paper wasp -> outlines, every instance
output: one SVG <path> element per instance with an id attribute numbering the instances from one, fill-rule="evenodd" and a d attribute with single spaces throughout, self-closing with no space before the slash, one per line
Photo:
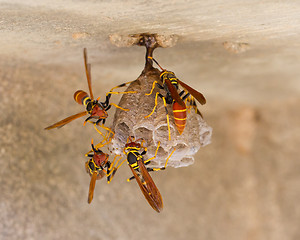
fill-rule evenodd
<path id="1" fill-rule="evenodd" d="M 156 81 L 153 82 L 152 89 L 150 93 L 145 95 L 151 95 L 153 91 L 156 84 L 160 89 L 164 89 L 167 93 L 165 97 L 159 92 L 156 93 L 155 100 L 155 105 L 151 113 L 144 118 L 150 117 L 154 112 L 157 105 L 157 101 L 158 95 L 162 99 L 166 110 L 169 135 L 169 141 L 171 138 L 170 131 L 169 118 L 168 111 L 166 105 L 169 104 L 173 104 L 173 113 L 175 121 L 175 124 L 180 135 L 183 132 L 186 124 L 186 118 L 187 114 L 186 113 L 187 108 L 184 100 L 189 101 L 191 106 L 195 108 L 197 112 L 201 115 L 201 114 L 197 108 L 194 98 L 202 105 L 206 103 L 206 99 L 202 94 L 178 79 L 173 72 L 163 69 L 155 59 L 151 57 L 148 57 L 148 60 L 152 60 L 160 67 L 162 71 L 160 75 L 161 81 L 162 81 L 162 85 Z M 178 92 L 179 84 L 185 89 L 179 93 Z"/>
<path id="2" fill-rule="evenodd" d="M 117 169 L 113 168 L 113 167 L 115 160 L 118 155 L 116 155 L 112 163 L 108 160 L 109 156 L 109 155 L 105 153 L 96 146 L 95 148 L 94 144 L 92 139 L 91 146 L 92 146 L 92 150 L 85 155 L 90 158 L 85 164 L 85 167 L 87 172 L 91 177 L 88 196 L 88 203 L 92 203 L 91 202 L 93 198 L 96 180 L 102 179 L 105 175 L 107 178 L 107 182 L 110 183 L 111 179 L 114 175 Z"/>
<path id="3" fill-rule="evenodd" d="M 98 126 L 101 121 L 103 125 L 108 115 L 107 111 L 111 108 L 111 104 L 112 105 L 125 111 L 128 111 L 128 109 L 121 108 L 121 107 L 113 103 L 109 103 L 112 94 L 129 93 L 136 93 L 134 92 L 112 92 L 113 89 L 120 87 L 127 86 L 125 85 L 129 83 L 124 83 L 115 87 L 108 93 L 107 92 L 106 98 L 104 102 L 99 102 L 100 98 L 95 100 L 93 94 L 92 90 L 91 75 L 91 64 L 88 63 L 87 58 L 87 51 L 84 47 L 84 61 L 85 69 L 87 80 L 90 96 L 83 90 L 79 90 L 74 93 L 74 99 L 77 103 L 85 106 L 87 111 L 81 112 L 66 118 L 52 125 L 45 128 L 45 130 L 49 130 L 55 128 L 59 128 L 65 125 L 78 118 L 89 114 L 89 117 L 84 121 L 84 125 L 88 121 L 93 123 Z M 110 129 L 105 127 L 102 125 L 103 128 L 109 131 L 111 131 Z M 90 121 L 94 118 L 94 122 Z"/>
<path id="4" fill-rule="evenodd" d="M 126 180 L 130 181 L 135 178 L 143 194 L 150 205 L 154 210 L 158 212 L 162 211 L 163 207 L 163 201 L 160 193 L 149 173 L 151 171 L 155 171 L 164 170 L 166 167 L 169 159 L 175 150 L 175 148 L 167 159 L 164 167 L 160 168 L 155 168 L 145 167 L 145 165 L 149 164 L 152 159 L 156 158 L 157 153 L 160 145 L 160 141 L 158 144 L 154 157 L 144 160 L 143 154 L 144 156 L 147 152 L 147 148 L 142 146 L 144 142 L 141 138 L 135 141 L 133 137 L 129 137 L 125 145 L 123 152 L 127 157 L 118 167 L 114 168 L 115 172 L 123 163 L 126 160 L 134 176 Z M 139 143 L 140 139 L 143 142 Z"/>

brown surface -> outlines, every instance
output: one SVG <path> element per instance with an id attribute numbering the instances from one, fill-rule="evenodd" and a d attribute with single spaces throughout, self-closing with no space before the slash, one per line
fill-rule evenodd
<path id="1" fill-rule="evenodd" d="M 126 1 L 105 2 L 59 1 L 42 1 L 36 6 L 33 1 L 26 1 L 26 5 L 17 0 L 1 4 L 0 73 L 0 137 L 0 239 L 214 239 L 249 239 L 254 240 L 275 239 L 299 239 L 300 208 L 299 145 L 300 132 L 299 65 L 300 51 L 299 44 L 300 28 L 299 17 L 300 7 L 298 2 L 256 1 L 246 4 L 239 1 L 223 2 L 180 1 L 157 3 Z M 109 34 L 151 32 L 180 35 L 178 44 L 172 48 L 157 50 L 156 57 L 162 65 L 174 71 L 180 79 L 204 93 L 208 103 L 201 109 L 208 124 L 214 127 L 213 142 L 198 153 L 194 165 L 153 174 L 153 178 L 161 193 L 164 201 L 164 210 L 159 215 L 149 207 L 135 182 L 128 183 L 124 180 L 131 175 L 129 168 L 124 164 L 110 185 L 102 181 L 97 182 L 94 199 L 91 205 L 87 204 L 89 178 L 84 169 L 85 153 L 89 150 L 91 137 L 98 138 L 91 126 L 82 126 L 82 121 L 78 120 L 59 130 L 43 131 L 44 127 L 71 114 L 82 111 L 82 107 L 75 103 L 72 96 L 77 89 L 87 90 L 83 64 L 82 49 L 87 46 L 92 69 L 92 78 L 95 96 L 104 96 L 106 90 L 120 83 L 136 79 L 144 67 L 144 49 L 138 47 L 118 48 L 109 43 Z M 246 51 L 239 51 L 246 46 Z"/>

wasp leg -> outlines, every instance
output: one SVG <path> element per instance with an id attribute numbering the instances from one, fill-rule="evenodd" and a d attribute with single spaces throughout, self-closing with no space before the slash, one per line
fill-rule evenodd
<path id="1" fill-rule="evenodd" d="M 95 123 L 97 125 L 98 125 L 102 122 L 103 125 L 105 122 L 105 118 L 100 118 L 102 119 L 98 119 Z"/>
<path id="2" fill-rule="evenodd" d="M 134 79 L 134 81 L 130 81 L 130 82 L 123 83 L 111 89 L 107 94 L 107 95 L 110 94 L 123 94 L 134 93 L 138 93 L 135 91 L 119 92 L 114 92 L 114 88 L 115 89 L 127 86 L 129 84 L 135 81 Z"/>
<path id="3" fill-rule="evenodd" d="M 158 82 L 156 81 L 154 81 L 152 87 L 151 91 L 147 94 L 144 95 L 151 95 L 155 87 L 156 82 L 158 85 Z"/>
<path id="4" fill-rule="evenodd" d="M 154 81 L 152 87 L 151 91 L 147 94 L 144 95 L 148 95 L 147 96 L 152 94 L 156 84 L 160 89 L 164 89 L 164 87 L 156 81 Z"/>
<path id="5" fill-rule="evenodd" d="M 99 134 L 103 137 L 103 140 L 95 146 L 98 148 L 100 148 L 110 143 L 113 138 L 115 133 L 109 128 L 104 126 L 102 123 L 102 125 L 98 125 L 94 124 L 94 127 Z M 104 129 L 105 131 L 106 129 L 106 135 L 102 135 L 104 134 L 95 126 L 98 126 Z"/>
<path id="6" fill-rule="evenodd" d="M 106 95 L 106 100 L 105 102 L 101 102 L 101 103 L 105 109 L 105 111 L 108 111 L 111 107 L 112 105 L 115 106 L 115 107 L 125 111 L 129 111 L 129 109 L 125 109 L 113 103 L 109 104 L 110 99 L 111 97 L 111 93 L 110 93 Z"/>
<path id="7" fill-rule="evenodd" d="M 100 126 L 101 128 L 101 125 L 99 125 L 96 123 L 95 122 L 94 127 L 99 134 L 104 138 L 106 137 L 103 135 L 103 133 L 95 126 Z"/>
<path id="8" fill-rule="evenodd" d="M 192 101 L 192 105 L 194 108 L 196 113 L 200 115 L 201 117 L 202 119 L 203 117 L 203 116 L 197 107 L 196 102 L 194 99 L 194 97 Z"/>
<path id="9" fill-rule="evenodd" d="M 129 178 L 128 177 L 127 182 L 133 181 L 132 180 L 136 178 L 133 176 Z M 136 173 L 139 178 L 141 174 L 138 172 L 136 172 Z M 139 171 L 138 169 L 137 171 Z"/>
<path id="10" fill-rule="evenodd" d="M 164 97 L 158 92 L 156 92 L 155 99 L 155 103 L 154 108 L 153 108 L 151 113 L 143 118 L 147 118 L 151 116 L 154 112 L 156 108 L 158 103 L 157 102 L 157 98 L 159 95 L 162 99 Z"/>
<path id="11" fill-rule="evenodd" d="M 102 104 L 105 109 L 105 111 L 109 110 L 111 107 L 111 105 L 124 111 L 129 111 L 129 109 L 126 109 L 119 106 L 113 103 L 109 104 L 109 101 L 111 97 L 111 94 L 121 94 L 132 93 L 136 93 L 136 91 L 120 92 L 113 92 L 113 89 L 120 87 L 126 86 L 126 84 L 128 84 L 134 81 L 131 81 L 131 82 L 120 84 L 122 85 L 118 85 L 118 86 L 111 89 L 110 92 L 107 93 L 106 97 L 106 101 L 102 103 Z"/>
<path id="12" fill-rule="evenodd" d="M 119 155 L 116 155 L 113 161 L 109 170 L 111 172 L 106 176 L 111 178 L 109 179 L 110 180 L 106 182 L 110 183 L 111 182 L 116 172 L 122 165 L 126 160 L 126 157 L 119 165 L 119 163 L 122 158 L 123 157 Z M 120 157 L 116 163 L 114 163 L 117 157 L 119 157 L 120 156 Z"/>
<path id="13" fill-rule="evenodd" d="M 147 153 L 147 149 L 145 149 L 141 154 L 141 155 L 145 155 Z"/>
<path id="14" fill-rule="evenodd" d="M 94 153 L 91 153 L 95 151 L 91 150 L 84 155 L 87 157 L 93 157 L 94 155 Z"/>
<path id="15" fill-rule="evenodd" d="M 189 97 L 190 95 L 190 93 L 185 91 L 186 90 L 182 90 L 179 94 L 179 95 L 182 99 L 183 101 Z M 183 97 L 181 96 L 184 95 Z"/>
<path id="16" fill-rule="evenodd" d="M 109 104 L 124 111 L 129 111 L 129 109 L 126 109 L 119 106 L 113 103 L 111 103 Z"/>
<path id="17" fill-rule="evenodd" d="M 189 96 L 187 99 L 189 102 L 189 109 L 193 108 L 195 109 L 195 113 L 201 116 L 202 119 L 203 117 L 203 116 L 199 110 L 197 106 L 196 102 L 193 96 Z"/>
<path id="18" fill-rule="evenodd" d="M 158 150 L 160 146 L 160 141 L 159 141 L 155 152 L 154 156 L 144 161 L 144 164 L 149 164 L 151 160 L 155 159 L 157 155 Z"/>
<path id="19" fill-rule="evenodd" d="M 107 108 L 109 106 L 109 102 L 111 97 L 111 94 L 107 94 L 106 97 L 106 98 L 105 102 L 101 102 L 102 106 L 105 108 Z"/>
<path id="20" fill-rule="evenodd" d="M 160 94 L 159 96 L 162 98 L 166 112 L 167 118 L 167 122 L 168 130 L 169 140 L 171 140 L 171 134 L 170 129 L 169 116 L 166 104 L 166 100 L 165 97 L 164 97 Z"/>
<path id="21" fill-rule="evenodd" d="M 112 180 L 117 170 L 118 169 L 113 168 L 114 162 L 117 157 L 121 155 L 116 155 L 112 163 L 110 163 L 106 166 L 107 168 L 107 175 L 106 173 L 107 179 L 107 183 L 109 184 Z M 121 156 L 120 160 L 122 158 Z"/>
<path id="22" fill-rule="evenodd" d="M 149 115 L 148 115 L 143 118 L 147 118 L 151 116 L 154 112 L 156 108 L 158 103 L 157 102 L 158 95 L 163 101 L 166 112 L 167 118 L 167 122 L 168 130 L 169 140 L 171 140 L 170 126 L 169 119 L 169 115 L 168 113 L 166 100 L 165 98 L 161 93 L 157 92 L 155 98 L 155 105 L 152 111 Z"/>
<path id="23" fill-rule="evenodd" d="M 107 111 L 111 108 L 111 104 L 109 105 L 105 108 L 105 111 Z"/>
<path id="24" fill-rule="evenodd" d="M 189 101 L 190 97 L 191 99 L 190 93 L 185 91 L 186 90 L 182 90 L 179 94 L 183 101 L 185 101 L 186 106 L 187 105 L 187 101 Z M 190 108 L 188 108 L 189 114 L 190 112 Z M 184 96 L 182 95 L 185 94 Z"/>
<path id="25" fill-rule="evenodd" d="M 141 145 L 142 146 L 140 147 L 145 149 L 143 150 L 147 152 L 147 148 L 142 145 L 146 142 L 144 141 L 146 140 L 142 139 Z"/>
<path id="26" fill-rule="evenodd" d="M 177 149 L 174 149 L 171 153 L 166 160 L 164 167 L 158 168 L 147 168 L 147 171 L 156 171 L 165 170 L 167 166 L 168 161 L 171 157 L 175 151 Z"/>
<path id="27" fill-rule="evenodd" d="M 164 167 L 161 168 L 147 168 L 148 173 L 149 172 L 154 171 L 159 171 L 167 169 Z"/>
<path id="28" fill-rule="evenodd" d="M 105 165 L 106 169 L 107 182 L 110 182 L 111 181 L 111 177 L 110 174 L 111 176 L 110 170 L 111 166 L 111 162 L 109 161 L 107 161 Z"/>
<path id="29" fill-rule="evenodd" d="M 85 126 L 86 122 L 87 122 L 93 117 L 89 116 L 90 117 L 86 118 L 83 125 Z"/>
<path id="30" fill-rule="evenodd" d="M 111 94 L 110 94 L 106 96 L 106 100 L 105 102 L 101 102 L 101 103 L 103 106 L 105 111 L 108 111 L 111 107 L 112 106 L 113 106 L 120 109 L 124 111 L 129 111 L 129 109 L 126 109 L 119 106 L 113 103 L 110 103 L 109 105 L 109 101 Z"/>
<path id="31" fill-rule="evenodd" d="M 157 100 L 158 94 L 159 94 L 161 93 L 157 92 L 155 98 L 155 103 L 154 107 L 152 111 L 149 115 L 148 115 L 143 118 L 147 118 L 151 116 L 154 112 L 157 106 Z"/>
<path id="32" fill-rule="evenodd" d="M 136 178 L 133 176 L 129 178 L 128 177 L 127 182 L 133 181 L 132 180 Z M 136 174 L 139 176 L 140 176 L 140 174 Z"/>

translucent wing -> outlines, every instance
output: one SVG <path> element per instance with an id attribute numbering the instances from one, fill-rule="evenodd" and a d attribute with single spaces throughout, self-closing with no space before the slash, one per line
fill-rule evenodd
<path id="1" fill-rule="evenodd" d="M 198 102 L 203 105 L 206 103 L 206 100 L 204 96 L 199 92 L 186 84 L 178 79 L 177 78 L 178 83 L 184 88 L 196 99 L 197 99 Z"/>
<path id="2" fill-rule="evenodd" d="M 139 159 L 138 163 L 141 171 L 142 178 L 138 175 L 134 169 L 130 166 L 132 172 L 143 194 L 150 205 L 155 211 L 160 212 L 162 211 L 163 207 L 163 201 L 160 193 L 150 175 L 142 162 Z"/>
<path id="3" fill-rule="evenodd" d="M 91 202 L 93 199 L 94 192 L 96 180 L 97 180 L 97 173 L 98 172 L 94 171 L 91 177 L 90 185 L 89 188 L 88 199 L 88 203 L 92 203 Z"/>
<path id="4" fill-rule="evenodd" d="M 93 100 L 94 99 L 92 91 L 91 76 L 91 66 L 92 65 L 88 64 L 87 59 L 87 50 L 88 49 L 84 48 L 84 62 L 85 66 L 86 74 L 88 85 L 89 90 L 91 99 Z"/>
<path id="5" fill-rule="evenodd" d="M 80 113 L 79 113 L 66 118 L 52 125 L 45 128 L 45 130 L 49 130 L 54 128 L 58 128 L 62 127 L 67 124 L 74 120 L 83 116 L 87 114 L 87 112 L 85 111 Z"/>
<path id="6" fill-rule="evenodd" d="M 163 202 L 162 197 L 158 189 L 149 173 L 146 168 L 144 164 L 140 159 L 138 162 L 141 173 L 144 180 L 146 184 L 145 185 L 146 189 L 147 189 L 150 196 L 152 198 L 156 205 L 159 212 L 162 211 L 163 207 Z"/>
<path id="7" fill-rule="evenodd" d="M 184 102 L 179 95 L 175 87 L 174 87 L 169 79 L 165 79 L 165 82 L 170 92 L 173 99 L 183 107 L 186 108 L 186 106 Z"/>

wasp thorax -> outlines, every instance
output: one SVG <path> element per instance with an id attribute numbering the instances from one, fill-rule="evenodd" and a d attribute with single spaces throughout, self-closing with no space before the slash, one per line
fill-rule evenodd
<path id="1" fill-rule="evenodd" d="M 95 104 L 94 101 L 88 104 L 90 105 L 87 106 L 87 110 L 91 115 L 92 117 L 103 118 L 107 118 L 108 116 L 108 114 L 102 106 L 98 103 Z"/>

